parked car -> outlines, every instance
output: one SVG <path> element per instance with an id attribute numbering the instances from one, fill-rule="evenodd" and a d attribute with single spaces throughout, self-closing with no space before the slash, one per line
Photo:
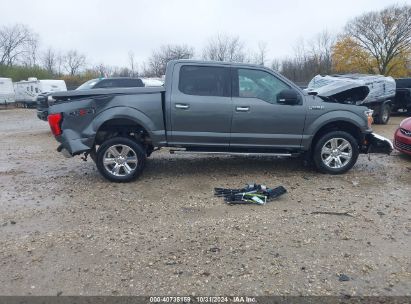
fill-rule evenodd
<path id="1" fill-rule="evenodd" d="M 121 77 L 114 78 L 103 78 L 93 79 L 86 82 L 77 88 L 76 90 L 83 91 L 83 90 L 100 89 L 116 88 L 125 87 L 144 87 L 145 85 L 143 81 L 139 78 Z M 48 112 L 49 106 L 49 98 L 50 94 L 44 93 L 46 94 L 40 94 L 37 98 L 37 117 L 42 120 L 47 121 Z"/>
<path id="2" fill-rule="evenodd" d="M 132 87 L 143 87 L 145 86 L 142 80 L 138 78 L 122 77 L 113 77 L 111 78 L 103 78 L 93 79 L 86 82 L 77 88 L 76 90 L 86 90 L 90 89 L 109 88 Z"/>
<path id="3" fill-rule="evenodd" d="M 280 156 L 292 157 L 304 154 L 307 160 L 312 160 L 318 170 L 323 173 L 338 174 L 346 172 L 355 164 L 360 153 L 390 153 L 393 148 L 391 141 L 371 132 L 372 111 L 364 107 L 326 101 L 316 96 L 309 95 L 283 76 L 265 67 L 253 65 L 231 63 L 179 60 L 168 62 L 164 87 L 78 90 L 64 93 L 55 93 L 50 96 L 53 100 L 48 119 L 53 134 L 60 144 L 57 150 L 69 157 L 82 154 L 90 155 L 102 175 L 111 181 L 124 182 L 134 179 L 142 172 L 147 156 L 161 147 L 172 147 L 171 153 L 231 154 Z"/>
<path id="4" fill-rule="evenodd" d="M 395 80 L 391 77 L 386 77 L 382 75 L 350 74 L 345 74 L 341 75 L 317 75 L 311 80 L 306 91 L 310 94 L 316 94 L 320 97 L 332 101 L 365 106 L 373 110 L 374 121 L 378 124 L 387 124 L 389 120 L 392 106 L 396 92 L 396 85 Z"/>
<path id="5" fill-rule="evenodd" d="M 407 113 L 411 113 L 411 78 L 398 78 L 400 79 L 395 79 L 396 83 L 396 94 L 394 100 L 394 102 L 392 108 L 393 111 L 397 111 L 401 110 L 407 112 Z"/>
<path id="6" fill-rule="evenodd" d="M 403 153 L 411 155 L 411 117 L 405 119 L 401 122 L 399 127 L 396 131 L 394 137 L 394 145 L 397 150 Z"/>

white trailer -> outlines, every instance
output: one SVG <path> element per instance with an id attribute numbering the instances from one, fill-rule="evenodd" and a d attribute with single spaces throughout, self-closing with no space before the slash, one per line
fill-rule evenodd
<path id="1" fill-rule="evenodd" d="M 36 78 L 28 78 L 28 81 L 24 80 L 14 83 L 14 87 L 16 95 L 16 102 L 26 107 L 32 106 L 36 104 L 37 96 L 42 93 L 51 92 L 68 91 L 64 80 L 39 80 Z"/>
<path id="2" fill-rule="evenodd" d="M 6 106 L 10 104 L 14 104 L 15 102 L 15 92 L 13 86 L 12 79 L 8 78 L 0 78 L 0 105 L 2 106 Z"/>

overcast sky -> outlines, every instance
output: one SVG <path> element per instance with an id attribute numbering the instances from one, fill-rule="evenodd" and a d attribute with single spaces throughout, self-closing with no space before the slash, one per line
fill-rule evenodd
<path id="1" fill-rule="evenodd" d="M 44 0 L 0 0 L 0 25 L 10 25 L 16 23 L 23 23 L 39 34 L 42 49 L 49 46 L 61 50 L 76 49 L 85 54 L 89 62 L 95 64 L 101 63 L 119 66 L 127 64 L 127 55 L 130 50 L 134 52 L 138 62 L 146 61 L 152 50 L 163 44 L 187 44 L 195 48 L 197 56 L 201 56 L 203 47 L 211 36 L 221 33 L 240 36 L 248 49 L 256 49 L 260 40 L 267 43 L 269 57 L 281 58 L 292 54 L 294 45 L 301 39 L 309 39 L 325 29 L 333 33 L 340 32 L 348 20 L 365 12 L 377 10 L 396 3 L 411 4 L 411 0 L 403 1 L 377 0 L 243 0 L 154 0 L 150 1 L 142 0 L 129 1 L 123 0 L 76 0 L 66 1 Z"/>

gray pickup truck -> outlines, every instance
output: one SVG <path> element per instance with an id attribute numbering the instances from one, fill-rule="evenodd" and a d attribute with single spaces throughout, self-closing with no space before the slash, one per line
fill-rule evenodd
<path id="1" fill-rule="evenodd" d="M 310 160 L 320 172 L 334 174 L 344 173 L 356 163 L 359 153 L 390 153 L 393 149 L 391 141 L 371 132 L 372 112 L 365 107 L 330 102 L 304 92 L 296 85 L 276 72 L 261 66 L 233 63 L 179 60 L 168 62 L 164 87 L 100 89 L 54 93 L 48 97 L 50 108 L 48 119 L 52 131 L 60 145 L 57 150 L 69 157 L 85 153 L 94 160 L 100 173 L 110 181 L 123 182 L 135 179 L 142 171 L 147 158 L 154 151 L 162 147 L 171 147 L 170 153 L 195 153 L 261 155 L 290 157 L 304 155 L 306 160 Z"/>

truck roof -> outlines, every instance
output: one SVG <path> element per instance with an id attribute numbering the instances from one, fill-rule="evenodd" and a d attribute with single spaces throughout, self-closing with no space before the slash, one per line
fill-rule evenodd
<path id="1" fill-rule="evenodd" d="M 251 67 L 261 69 L 271 70 L 271 69 L 264 66 L 260 65 L 245 63 L 230 62 L 222 61 L 210 61 L 200 60 L 184 59 L 181 59 L 177 60 L 172 60 L 168 63 L 174 64 L 179 63 L 186 63 L 202 65 L 208 65 L 212 64 L 215 65 L 223 65 L 241 67 Z"/>

